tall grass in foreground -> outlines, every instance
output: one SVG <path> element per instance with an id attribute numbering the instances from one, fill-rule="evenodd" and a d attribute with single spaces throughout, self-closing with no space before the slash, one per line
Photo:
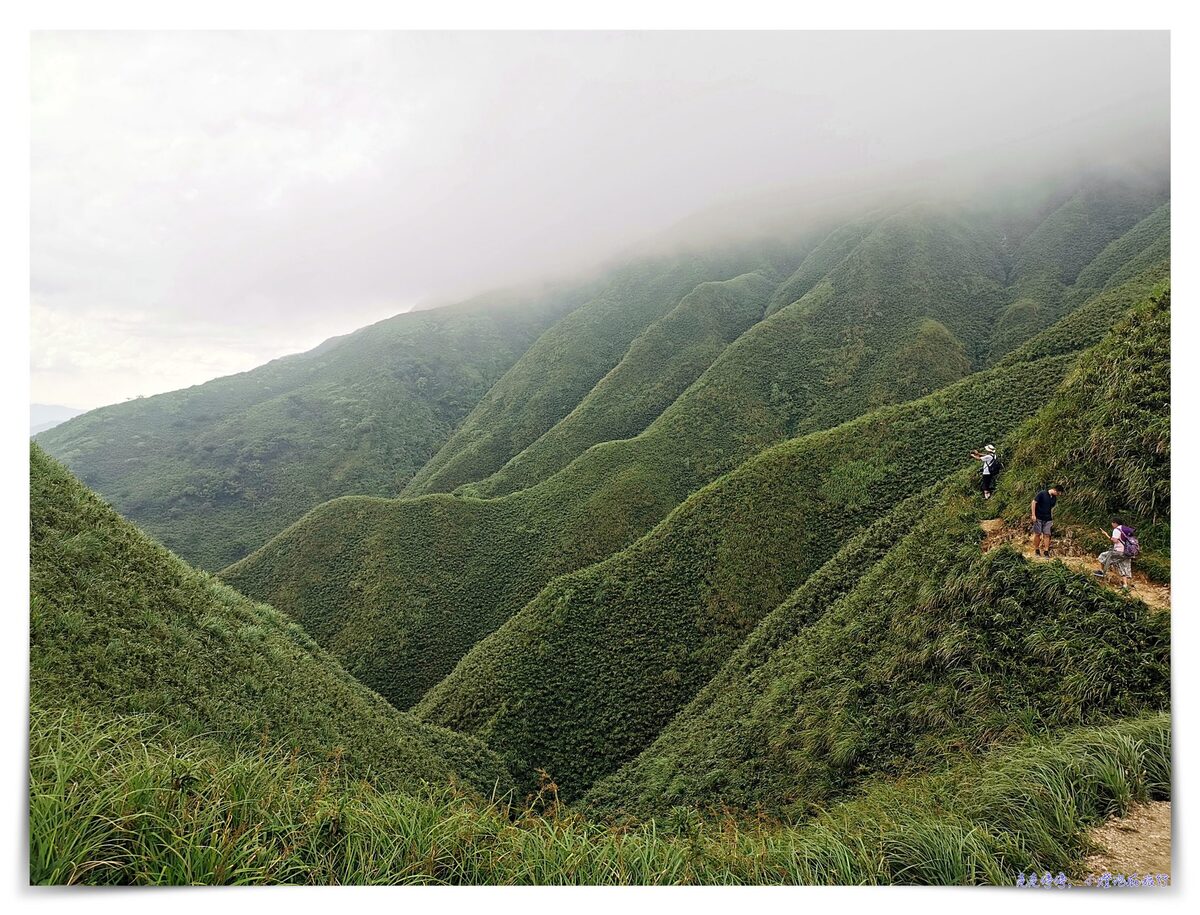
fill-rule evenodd
<path id="1" fill-rule="evenodd" d="M 521 810 L 436 788 L 417 794 L 384 793 L 296 757 L 265 749 L 233 753 L 198 738 L 175 740 L 140 718 L 90 724 L 70 713 L 33 712 L 31 729 L 30 880 L 38 884 L 432 883 L 725 884 L 1011 883 L 1018 871 L 1069 870 L 1086 851 L 1085 828 L 1139 800 L 1170 796 L 1170 718 L 1161 714 L 1071 732 L 1057 741 L 1030 743 L 918 779 L 880 784 L 798 826 L 702 821 L 690 810 L 633 828 L 615 829 L 552 806 Z"/>

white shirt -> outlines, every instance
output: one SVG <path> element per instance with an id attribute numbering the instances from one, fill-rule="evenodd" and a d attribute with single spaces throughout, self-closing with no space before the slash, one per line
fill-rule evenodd
<path id="1" fill-rule="evenodd" d="M 1114 552 L 1120 553 L 1124 553 L 1125 550 L 1122 533 L 1119 527 L 1115 527 L 1112 532 L 1111 537 Z"/>

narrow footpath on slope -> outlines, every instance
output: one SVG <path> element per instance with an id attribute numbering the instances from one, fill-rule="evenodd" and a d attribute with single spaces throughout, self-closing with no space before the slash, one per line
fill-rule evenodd
<path id="1" fill-rule="evenodd" d="M 1169 801 L 1155 801 L 1136 805 L 1123 817 L 1115 817 L 1090 830 L 1089 839 L 1098 852 L 1085 859 L 1082 868 L 1083 880 L 1074 881 L 1078 884 L 1099 879 L 1105 874 L 1126 877 L 1133 875 L 1158 877 L 1171 874 L 1171 805 Z M 980 548 L 985 552 L 1006 545 L 1017 550 L 1031 562 L 1059 562 L 1076 571 L 1090 575 L 1099 567 L 1095 556 L 1078 545 L 1074 530 L 1068 527 L 1054 537 L 1051 557 L 1038 556 L 1033 552 L 1031 535 L 1023 528 L 1008 528 L 1003 519 L 991 519 L 979 522 L 985 536 Z M 1096 582 L 1116 593 L 1141 600 L 1154 611 L 1170 612 L 1170 586 L 1150 581 L 1139 571 L 1135 559 L 1132 591 L 1122 592 L 1116 575 L 1106 580 L 1095 578 Z"/>
<path id="2" fill-rule="evenodd" d="M 1055 531 L 1051 557 L 1038 556 L 1033 552 L 1031 535 L 1023 528 L 1008 528 L 1003 519 L 991 519 L 979 522 L 985 536 L 981 549 L 985 552 L 1006 545 L 1021 552 L 1028 560 L 1038 562 L 1059 562 L 1076 571 L 1091 575 L 1099 566 L 1095 556 L 1080 547 L 1069 527 L 1060 532 Z M 1153 582 L 1137 569 L 1136 559 L 1133 564 L 1133 588 L 1127 595 L 1121 591 L 1118 577 L 1114 571 L 1107 580 L 1096 578 L 1097 583 L 1117 593 L 1140 599 L 1154 610 L 1169 611 L 1171 604 L 1170 586 Z"/>
<path id="3" fill-rule="evenodd" d="M 1098 851 L 1085 860 L 1082 870 L 1085 880 L 1089 877 L 1096 879 L 1105 874 L 1143 877 L 1150 876 L 1171 875 L 1171 803 L 1167 801 L 1154 801 L 1133 806 L 1125 816 L 1113 818 L 1091 830 L 1088 836 Z"/>

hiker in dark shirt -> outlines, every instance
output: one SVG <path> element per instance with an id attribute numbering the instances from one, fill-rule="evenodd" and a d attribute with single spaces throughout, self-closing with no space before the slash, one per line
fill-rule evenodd
<path id="1" fill-rule="evenodd" d="M 1036 555 L 1049 557 L 1051 540 L 1052 524 L 1052 512 L 1061 489 L 1057 486 L 1051 486 L 1046 489 L 1040 490 L 1031 502 L 1031 515 L 1033 538 L 1033 544 Z"/>

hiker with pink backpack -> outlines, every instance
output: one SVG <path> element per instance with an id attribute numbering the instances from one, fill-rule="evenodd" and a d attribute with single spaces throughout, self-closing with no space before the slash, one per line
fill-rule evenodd
<path id="1" fill-rule="evenodd" d="M 1111 544 L 1110 549 L 1100 554 L 1098 558 L 1101 568 L 1094 573 L 1095 577 L 1106 578 L 1110 568 L 1115 564 L 1122 580 L 1122 590 L 1129 590 L 1132 582 L 1132 560 L 1140 554 L 1140 545 L 1133 528 L 1121 523 L 1119 519 L 1112 519 Z"/>

